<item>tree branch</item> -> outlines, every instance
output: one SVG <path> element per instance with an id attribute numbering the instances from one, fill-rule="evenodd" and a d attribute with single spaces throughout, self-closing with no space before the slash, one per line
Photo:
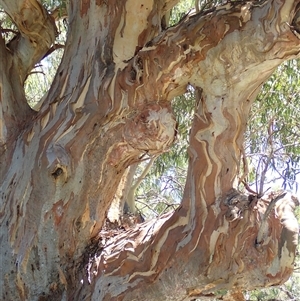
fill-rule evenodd
<path id="1" fill-rule="evenodd" d="M 214 11 L 205 13 L 204 15 L 199 14 L 188 16 L 177 25 L 167 29 L 145 45 L 135 56 L 124 72 L 125 73 L 131 74 L 131 82 L 136 84 L 132 88 L 140 87 L 141 93 L 147 89 L 147 98 L 150 102 L 159 99 L 170 100 L 179 95 L 185 92 L 187 84 L 189 83 L 195 86 L 203 87 L 205 78 L 214 71 L 207 73 L 208 66 L 204 63 L 201 63 L 209 52 L 214 48 L 227 36 L 233 32 L 238 32 L 242 33 L 246 28 L 254 34 L 255 30 L 252 26 L 253 22 L 251 18 L 262 8 L 251 3 L 232 2 L 225 5 L 217 7 Z M 248 43 L 240 44 L 239 51 L 241 63 L 244 58 L 243 56 L 247 54 L 254 65 L 257 57 L 259 61 L 264 59 L 266 51 L 270 50 L 269 54 L 277 52 L 276 57 L 278 59 L 288 53 L 290 57 L 295 57 L 299 52 L 299 48 L 290 53 L 287 46 L 283 40 L 279 43 L 266 35 L 268 28 L 263 28 L 261 34 L 266 40 L 260 40 L 254 47 Z M 281 34 L 285 33 L 289 36 L 288 41 L 295 46 L 299 43 L 298 39 L 292 32 L 289 26 L 284 21 L 280 26 Z M 221 71 L 229 77 L 235 72 L 232 68 L 225 68 Z M 224 84 L 220 81 L 215 81 L 215 91 L 221 94 L 220 88 Z M 226 56 L 225 52 L 220 50 L 218 54 L 226 57 L 228 64 L 232 64 L 231 59 Z M 272 1 L 268 1 L 264 4 L 266 10 L 270 5 L 274 5 Z M 283 19 L 291 22 L 292 14 L 289 20 L 286 14 Z M 209 28 L 213 28 L 217 31 L 212 35 Z M 266 49 L 265 41 L 268 41 L 270 48 Z M 231 14 L 227 13 L 229 9 L 235 12 Z M 238 14 L 241 22 L 236 19 Z M 234 46 L 235 41 L 229 42 Z M 229 80 L 233 86 L 234 81 Z M 240 35 L 239 40 L 241 41 L 242 35 Z M 203 25 L 210 23 L 210 26 Z M 174 56 L 178 59 L 174 61 Z M 291 6 L 285 4 L 282 6 Z"/>
<path id="2" fill-rule="evenodd" d="M 128 205 L 131 212 L 131 213 L 135 213 L 136 212 L 135 205 L 135 193 L 138 187 L 147 175 L 149 173 L 150 169 L 152 166 L 157 157 L 157 155 L 153 155 L 145 167 L 141 175 L 137 178 L 135 182 L 130 188 L 127 195 L 127 199 L 126 201 Z"/>
<path id="3" fill-rule="evenodd" d="M 257 236 L 255 243 L 257 245 L 255 245 L 258 250 L 261 250 L 262 245 L 266 242 L 269 234 L 268 219 L 271 212 L 275 206 L 277 201 L 278 201 L 286 196 L 287 192 L 280 192 L 276 197 L 271 200 L 262 218 L 261 223 Z"/>
<path id="4" fill-rule="evenodd" d="M 32 0 L 28 1 L 24 0 L 19 1 L 1 0 L 0 3 L 4 10 L 11 18 L 18 28 L 20 32 L 6 45 L 13 55 L 15 68 L 18 68 L 19 74 L 19 78 L 22 84 L 30 71 L 37 62 L 39 62 L 54 42 L 56 33 L 56 27 L 53 19 L 49 15 L 42 5 L 36 0 Z"/>
<path id="5" fill-rule="evenodd" d="M 19 1 L 1 0 L 0 4 L 16 25 L 19 31 L 9 43 L 4 47 L 2 39 L 1 44 L 1 61 L 2 75 L 1 82 L 3 85 L 0 92 L 1 102 L 1 110 L 0 143 L 6 143 L 8 138 L 13 142 L 15 137 L 24 126 L 32 117 L 34 113 L 27 104 L 23 85 L 25 80 L 29 73 L 36 63 L 40 61 L 50 48 L 55 39 L 56 29 L 55 24 L 41 4 L 36 0 L 25 0 Z"/>
<path id="6" fill-rule="evenodd" d="M 250 107 L 262 84 L 285 58 L 298 55 L 300 49 L 299 41 L 284 22 L 293 17 L 293 12 L 287 14 L 287 8 L 283 2 L 268 1 L 258 6 L 251 6 L 251 3 L 229 3 L 225 6 L 200 17 L 196 15 L 167 30 L 138 52 L 122 72 L 142 101 L 144 95 L 147 101 L 169 100 L 182 92 L 188 82 L 203 88 L 203 95 L 196 111 L 192 129 L 189 151 L 190 158 L 187 182 L 182 204 L 175 212 L 139 226 L 131 231 L 114 238 L 105 245 L 91 270 L 95 269 L 92 284 L 96 292 L 101 286 L 100 298 L 107 300 L 142 298 L 149 300 L 160 300 L 167 296 L 171 299 L 182 300 L 186 297 L 201 296 L 222 289 L 230 289 L 234 286 L 242 289 L 260 285 L 264 283 L 275 284 L 285 279 L 293 269 L 293 256 L 289 256 L 295 251 L 294 235 L 297 231 L 297 223 L 292 222 L 289 230 L 286 222 L 284 231 L 290 231 L 289 235 L 281 234 L 283 215 L 290 219 L 293 215 L 291 206 L 284 211 L 281 205 L 282 198 L 272 203 L 278 209 L 278 218 L 269 219 L 271 232 L 262 253 L 256 251 L 254 233 L 259 233 L 261 212 L 271 211 L 263 204 L 259 203 L 259 210 L 250 210 L 246 205 L 243 209 L 244 217 L 227 223 L 222 205 L 224 195 L 233 189 L 243 140 L 243 135 L 249 115 Z M 257 32 L 257 28 L 262 28 L 259 41 L 254 45 L 248 40 Z M 247 196 L 236 193 L 234 202 L 249 201 Z M 141 289 L 140 284 L 151 283 L 150 287 Z M 182 275 L 190 275 L 185 281 L 182 288 Z M 257 273 L 263 275 L 261 279 L 253 277 Z M 118 283 L 118 291 L 113 287 L 113 283 Z M 132 94 L 130 85 L 128 85 L 128 95 Z M 85 296 L 85 287 L 83 287 L 81 296 Z M 289 248 L 281 252 L 277 248 Z M 175 275 L 181 275 L 180 282 Z M 237 246 L 241 246 L 242 250 L 237 251 Z M 275 20 L 269 15 L 276 16 Z M 262 228 L 266 227 L 263 221 Z"/>
<path id="7" fill-rule="evenodd" d="M 33 115 L 33 113 L 26 101 L 23 85 L 18 79 L 19 79 L 18 69 L 14 67 L 13 59 L 13 55 L 5 45 L 1 36 L 0 45 L 0 63 L 1 67 L 0 84 L 0 154 L 3 154 L 7 148 L 7 142 L 13 143 L 19 132 Z M 1 164 L 0 171 L 2 175 L 4 171 L 5 164 Z M 5 156 L 1 159 L 5 162 Z M 6 153 L 7 157 L 11 154 Z"/>
<path id="8" fill-rule="evenodd" d="M 57 44 L 53 44 L 53 45 L 46 53 L 43 57 L 42 59 L 46 58 L 48 56 L 56 50 L 59 49 L 65 48 L 65 45 Z"/>

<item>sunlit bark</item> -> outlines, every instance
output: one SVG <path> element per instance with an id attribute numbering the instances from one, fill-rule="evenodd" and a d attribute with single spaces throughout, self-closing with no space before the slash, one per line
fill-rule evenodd
<path id="1" fill-rule="evenodd" d="M 283 283 L 292 272 L 298 226 L 292 211 L 297 200 L 288 195 L 278 201 L 269 215 L 264 215 L 272 196 L 266 201 L 242 195 L 234 189 L 245 129 L 251 105 L 262 84 L 280 63 L 298 55 L 300 48 L 294 18 L 298 1 L 266 1 L 253 5 L 249 3 L 227 4 L 207 14 L 198 14 L 184 20 L 177 25 L 161 32 L 161 19 L 176 1 L 144 1 L 128 0 L 121 3 L 117 1 L 70 1 L 68 16 L 70 24 L 65 53 L 52 86 L 39 112 L 33 114 L 14 140 L 6 142 L 2 152 L 6 162 L 1 167 L 1 181 L 0 234 L 2 262 L 0 296 L 4 300 L 188 300 L 213 293 L 220 289 L 240 290 Z M 138 226 L 115 237 L 101 231 L 107 212 L 126 169 L 146 154 L 156 155 L 168 148 L 174 140 L 176 126 L 169 100 L 184 92 L 188 83 L 202 89 L 192 127 L 189 150 L 190 164 L 182 205 L 176 212 Z M 2 109 L 14 102 L 14 93 L 9 82 L 3 80 L 1 91 Z M 10 123 L 10 128 L 17 132 L 18 126 Z M 24 1 L 35 6 L 36 1 Z M 1 52 L 6 47 L 0 42 Z M 12 10 L 15 6 L 4 3 Z M 3 95 L 11 95 L 8 101 Z"/>

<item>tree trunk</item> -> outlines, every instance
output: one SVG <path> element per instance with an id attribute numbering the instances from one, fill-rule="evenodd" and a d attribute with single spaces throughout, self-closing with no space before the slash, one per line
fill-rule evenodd
<path id="1" fill-rule="evenodd" d="M 51 88 L 39 112 L 31 112 L 24 99 L 23 82 L 31 68 L 49 49 L 41 46 L 19 25 L 23 38 L 7 46 L 0 40 L 1 59 L 6 73 L 1 80 L 1 121 L 0 128 L 1 182 L 0 233 L 1 251 L 0 294 L 2 300 L 190 300 L 198 297 L 210 295 L 222 289 L 237 291 L 284 283 L 292 272 L 299 227 L 292 211 L 298 200 L 288 194 L 270 195 L 265 199 L 240 194 L 235 188 L 244 134 L 251 105 L 263 83 L 280 63 L 298 55 L 300 48 L 297 30 L 298 1 L 260 1 L 255 4 L 247 2 L 229 3 L 207 13 L 200 13 L 184 19 L 176 26 L 162 30 L 161 19 L 177 1 L 126 1 L 71 1 L 68 9 L 69 29 L 64 56 Z M 127 167 L 139 161 L 144 154 L 156 155 L 168 148 L 174 140 L 176 125 L 170 103 L 172 98 L 183 93 L 189 83 L 202 89 L 191 131 L 189 152 L 190 160 L 187 180 L 182 204 L 178 210 L 114 236 L 101 230 L 120 181 Z M 27 24 L 37 10 L 40 17 L 32 26 L 36 32 L 41 23 L 50 28 L 51 19 L 36 1 L 18 1 L 19 5 L 10 5 L 8 0 L 3 5 L 17 24 Z M 22 47 L 30 50 L 24 60 L 20 55 Z M 45 37 L 53 42 L 54 26 Z M 19 69 L 21 74 L 17 83 L 11 78 Z M 20 16 L 28 19 L 19 21 Z"/>

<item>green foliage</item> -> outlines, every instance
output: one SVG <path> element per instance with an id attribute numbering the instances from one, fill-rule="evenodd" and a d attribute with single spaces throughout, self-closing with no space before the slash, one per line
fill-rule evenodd
<path id="1" fill-rule="evenodd" d="M 53 9 L 58 8 L 58 7 L 64 9 L 62 8 L 66 8 L 67 4 L 67 0 L 44 0 L 42 1 L 41 1 L 43 5 L 48 11 L 52 11 Z"/>
<path id="2" fill-rule="evenodd" d="M 63 49 L 58 49 L 46 58 L 39 63 L 32 71 L 27 78 L 24 85 L 25 93 L 28 102 L 31 107 L 34 107 L 42 98 L 47 92 L 49 88 L 52 83 L 57 69 L 61 60 L 63 53 Z"/>
<path id="3" fill-rule="evenodd" d="M 300 147 L 299 132 L 300 124 L 298 119 L 300 114 L 300 107 L 298 97 L 300 90 L 300 62 L 296 60 L 288 61 L 281 65 L 268 81 L 263 85 L 262 90 L 252 108 L 251 117 L 248 123 L 248 129 L 245 136 L 245 148 L 251 173 L 248 180 L 252 185 L 256 181 L 259 186 L 264 177 L 264 173 L 274 181 L 281 184 L 284 189 L 298 190 L 298 186 L 296 178 L 300 171 L 299 161 L 300 159 Z"/>
<path id="4" fill-rule="evenodd" d="M 185 1 L 180 1 L 177 5 L 172 8 L 170 19 L 170 25 L 173 25 L 178 23 L 186 14 L 188 12 L 194 8 L 195 8 L 195 0 L 187 0 Z"/>
<path id="5" fill-rule="evenodd" d="M 182 19 L 189 13 L 191 12 L 204 11 L 220 4 L 224 1 L 220 0 L 201 0 L 197 1 L 193 0 L 182 0 L 184 1 L 180 1 L 177 5 L 172 8 L 170 19 L 170 24 L 171 26 L 176 24 Z M 198 6 L 197 8 L 195 7 Z"/>
<path id="6" fill-rule="evenodd" d="M 15 36 L 18 31 L 17 27 L 16 26 L 12 21 L 8 15 L 2 9 L 0 5 L 0 27 L 3 39 L 4 39 L 7 44 L 14 36 Z"/>

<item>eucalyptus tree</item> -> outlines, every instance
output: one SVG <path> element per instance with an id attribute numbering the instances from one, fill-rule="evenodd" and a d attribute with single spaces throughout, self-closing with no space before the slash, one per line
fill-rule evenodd
<path id="1" fill-rule="evenodd" d="M 299 1 L 238 1 L 221 4 L 217 1 L 208 1 L 204 8 L 198 6 L 170 27 L 170 12 L 178 0 L 77 1 L 57 2 L 61 7 L 52 9 L 48 2 L 41 3 L 36 0 L 1 0 L 2 14 L 10 17 L 13 29 L 1 25 L 0 54 L 2 71 L 0 83 L 1 111 L 0 135 L 1 177 L 0 230 L 1 250 L 0 295 L 2 300 L 190 300 L 211 295 L 223 289 L 231 291 L 231 299 L 243 298 L 241 290 L 284 283 L 292 272 L 297 242 L 298 226 L 293 210 L 297 202 L 296 198 L 284 192 L 263 197 L 260 193 L 242 194 L 237 190 L 241 159 L 244 153 L 243 142 L 251 107 L 262 85 L 280 64 L 299 55 Z M 175 139 L 177 128 L 171 101 L 185 92 L 189 85 L 198 90 L 190 133 L 188 152 L 189 164 L 184 191 L 179 207 L 174 211 L 129 229 L 113 231 L 105 227 L 106 214 L 129 167 L 149 156 L 157 156 L 169 149 Z M 38 111 L 32 110 L 25 96 L 24 83 L 36 64 L 58 47 L 56 41 L 58 32 L 55 19 L 65 19 L 67 35 L 62 59 L 49 90 L 40 102 Z"/>

